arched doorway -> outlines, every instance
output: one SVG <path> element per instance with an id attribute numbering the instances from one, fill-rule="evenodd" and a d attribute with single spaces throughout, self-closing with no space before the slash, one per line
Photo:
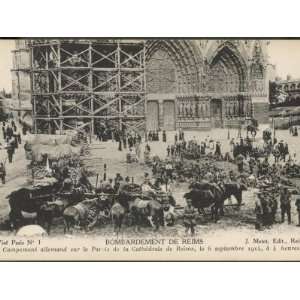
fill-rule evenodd
<path id="1" fill-rule="evenodd" d="M 168 93 L 177 94 L 175 93 L 199 92 L 201 84 L 203 67 L 203 58 L 199 48 L 194 41 L 184 40 L 148 40 L 146 43 L 146 83 L 148 93 Z"/>
<path id="2" fill-rule="evenodd" d="M 208 88 L 209 92 L 222 93 L 226 93 L 237 94 L 241 92 L 246 92 L 248 88 L 247 85 L 247 69 L 246 64 L 243 58 L 235 46 L 229 42 L 224 42 L 226 43 L 220 45 L 213 54 L 208 60 L 210 67 Z"/>
<path id="3" fill-rule="evenodd" d="M 220 99 L 212 99 L 210 102 L 210 108 L 211 122 L 211 126 L 214 128 L 219 128 L 223 127 L 222 107 L 222 100 Z"/>
<path id="4" fill-rule="evenodd" d="M 146 127 L 148 131 L 153 130 L 158 130 L 159 128 L 159 106 L 158 101 L 148 101 L 147 104 L 147 114 L 146 123 Z"/>
<path id="5" fill-rule="evenodd" d="M 173 100 L 165 100 L 163 104 L 163 113 L 164 117 L 163 119 L 164 121 L 163 126 L 165 130 L 175 130 L 175 104 Z"/>

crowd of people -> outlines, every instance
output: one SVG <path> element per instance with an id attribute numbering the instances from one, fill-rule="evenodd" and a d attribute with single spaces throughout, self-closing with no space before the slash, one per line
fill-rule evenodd
<path id="1" fill-rule="evenodd" d="M 235 139 L 231 139 L 229 143 L 229 151 L 224 153 L 220 141 L 216 141 L 208 136 L 202 141 L 197 141 L 195 137 L 189 140 L 178 138 L 177 132 L 174 136 L 174 142 L 167 145 L 166 150 L 166 159 L 162 167 L 156 162 L 153 167 L 153 173 L 157 173 L 159 169 L 164 171 L 158 176 L 162 178 L 169 177 L 164 174 L 171 174 L 180 177 L 180 173 L 184 174 L 186 170 L 186 166 L 181 159 L 186 158 L 191 161 L 199 161 L 199 158 L 211 157 L 214 161 L 223 160 L 228 161 L 237 165 L 237 173 L 231 171 L 226 174 L 218 168 L 214 169 L 209 163 L 204 167 L 206 172 L 205 179 L 211 177 L 210 180 L 219 184 L 222 181 L 241 181 L 250 178 L 247 184 L 254 183 L 252 187 L 257 187 L 259 191 L 256 198 L 255 211 L 257 217 L 257 221 L 256 225 L 258 229 L 270 226 L 276 222 L 284 222 L 286 216 L 289 224 L 291 224 L 291 195 L 290 190 L 296 187 L 288 179 L 292 177 L 300 177 L 300 167 L 297 161 L 296 154 L 291 155 L 288 143 L 283 140 L 277 141 L 276 139 L 267 141 L 263 141 L 263 144 L 255 143 L 248 137 Z M 202 172 L 197 164 L 191 164 L 189 172 L 193 174 L 192 177 Z M 296 201 L 296 208 L 299 215 L 299 227 L 300 223 L 300 199 Z M 280 210 L 281 219 L 277 221 L 276 216 L 279 208 Z M 194 231 L 193 226 L 193 222 L 188 222 L 190 230 Z M 297 136 L 297 130 L 293 129 L 292 136 Z M 190 213 L 193 214 L 190 205 L 189 207 Z M 198 180 L 202 176 L 198 176 Z"/>
<path id="2" fill-rule="evenodd" d="M 2 150 L 5 151 L 7 155 L 4 155 L 3 160 L 0 164 L 0 177 L 2 184 L 6 184 L 6 180 L 7 170 L 6 165 L 7 159 L 9 164 L 13 163 L 13 158 L 17 150 L 22 143 L 22 136 L 14 119 L 12 115 L 7 119 L 8 120 L 2 121 L 2 142 L 0 145 Z M 22 135 L 26 134 L 28 129 L 27 126 L 23 126 L 22 131 Z"/>
<path id="3" fill-rule="evenodd" d="M 285 223 L 285 217 L 287 217 L 288 224 L 292 224 L 291 213 L 291 193 L 288 188 L 289 187 L 284 186 L 279 189 L 278 194 L 273 191 L 269 189 L 262 190 L 257 193 L 257 200 L 255 204 L 256 223 L 255 224 L 256 229 L 261 230 L 266 227 L 266 228 L 270 228 L 274 223 Z M 297 226 L 300 226 L 300 198 L 298 197 L 295 202 L 296 209 L 298 214 L 298 222 Z M 276 216 L 278 211 L 280 208 L 280 220 L 278 220 Z M 279 200 L 278 202 L 278 197 L 279 195 Z"/>
<path id="4" fill-rule="evenodd" d="M 142 140 L 142 138 L 140 134 L 136 132 L 132 131 L 116 131 L 114 137 L 115 141 L 119 144 L 119 146 L 118 150 L 121 151 L 124 149 L 130 149 L 136 146 L 137 144 L 141 144 Z"/>
<path id="5" fill-rule="evenodd" d="M 152 130 L 150 131 L 145 133 L 146 136 L 149 142 L 155 141 L 159 141 L 160 139 L 160 135 L 158 130 Z M 164 132 L 165 134 L 165 131 Z"/>
<path id="6" fill-rule="evenodd" d="M 256 228 L 260 230 L 266 227 L 267 228 L 278 222 L 284 223 L 286 216 L 289 224 L 291 224 L 291 190 L 298 188 L 288 179 L 295 177 L 300 177 L 300 167 L 297 161 L 296 153 L 290 154 L 289 144 L 283 140 L 279 141 L 275 138 L 264 142 L 262 149 L 247 141 L 245 143 L 241 140 L 239 144 L 232 143 L 233 156 L 237 158 L 236 162 L 240 172 L 244 172 L 244 165 L 248 166 L 247 170 L 251 176 L 249 177 L 256 182 L 259 189 L 255 205 L 256 221 Z M 298 226 L 300 226 L 300 198 L 296 200 L 295 204 L 298 215 Z M 298 136 L 297 127 L 293 127 L 290 132 L 292 136 Z M 279 208 L 281 220 L 275 219 Z M 235 153 L 237 147 L 243 150 Z"/>
<path id="7" fill-rule="evenodd" d="M 274 140 L 265 141 L 261 144 L 254 142 L 249 136 L 229 139 L 229 145 L 223 144 L 208 135 L 200 141 L 195 135 L 188 140 L 181 128 L 172 137 L 170 141 L 170 134 L 164 130 L 153 130 L 145 133 L 145 138 L 135 131 L 115 131 L 111 137 L 118 144 L 118 151 L 127 151 L 127 162 L 141 162 L 142 143 L 144 138 L 144 159 L 151 163 L 153 180 L 149 174 L 145 173 L 143 182 L 141 186 L 144 191 L 162 191 L 166 193 L 172 193 L 172 186 L 175 181 L 198 181 L 205 180 L 221 187 L 225 183 L 232 182 L 245 183 L 249 186 L 258 189 L 255 202 L 256 228 L 261 229 L 272 226 L 275 222 L 284 222 L 286 218 L 291 225 L 291 192 L 292 186 L 288 180 L 289 177 L 300 176 L 300 169 L 295 154 L 291 155 L 288 143 L 283 140 L 278 141 Z M 14 155 L 22 141 L 21 135 L 13 119 L 7 122 L 3 122 L 2 127 L 4 146 L 7 152 L 8 162 L 12 164 Z M 96 188 L 100 191 L 118 193 L 123 186 L 133 181 L 127 176 L 122 176 L 118 173 L 115 177 L 102 180 Z M 186 198 L 186 205 L 183 211 L 183 222 L 186 228 L 186 233 L 195 234 L 196 218 L 197 213 L 190 200 Z M 166 159 L 150 159 L 151 149 L 151 142 L 161 141 L 165 143 Z M 70 174 L 66 171 L 71 165 L 67 166 L 61 174 L 57 163 L 52 164 L 53 174 L 65 181 L 64 188 L 68 187 Z M 225 161 L 237 165 L 237 172 L 230 169 L 223 169 L 215 163 L 219 161 Z M 97 140 L 106 141 L 110 135 L 108 131 L 100 129 L 97 133 Z M 4 161 L 0 165 L 0 178 L 4 185 L 6 173 Z M 299 218 L 300 226 L 300 197 L 295 203 Z M 297 128 L 291 131 L 292 136 L 298 136 Z M 276 219 L 279 208 L 281 219 Z"/>
<path id="8" fill-rule="evenodd" d="M 281 211 L 281 217 L 280 221 L 284 222 L 286 215 L 289 223 L 291 223 L 291 207 L 290 202 L 291 195 L 289 191 L 291 187 L 287 181 L 282 185 L 283 178 L 300 177 L 300 167 L 297 162 L 296 154 L 291 155 L 288 143 L 283 140 L 277 141 L 276 138 L 263 139 L 263 143 L 254 143 L 253 139 L 247 136 L 244 138 L 240 136 L 236 139 L 233 138 L 229 140 L 229 147 L 222 146 L 221 142 L 208 136 L 200 142 L 195 136 L 190 139 L 186 139 L 183 131 L 181 129 L 173 135 L 171 144 L 167 131 L 153 130 L 145 133 L 145 150 L 144 155 L 145 161 L 150 161 L 151 143 L 156 141 L 169 142 L 166 146 L 166 160 L 164 161 L 159 159 L 152 162 L 152 167 L 153 175 L 159 178 L 162 184 L 171 187 L 174 179 L 183 181 L 188 177 L 198 180 L 204 178 L 216 183 L 232 181 L 245 181 L 245 178 L 250 178 L 249 183 L 255 182 L 253 187 L 258 187 L 259 191 L 256 198 L 255 211 L 257 218 L 256 225 L 258 229 L 268 227 L 277 222 L 276 215 L 279 207 Z M 125 149 L 128 145 L 129 153 L 134 152 L 139 162 L 140 156 L 140 152 L 135 149 L 137 145 L 141 145 L 142 138 L 135 134 L 131 134 L 122 135 L 119 140 Z M 226 161 L 236 164 L 237 168 L 237 173 L 231 170 L 228 172 L 215 167 L 214 161 Z M 193 217 L 194 213 L 190 203 L 187 203 L 186 212 L 189 216 L 185 217 L 187 229 L 194 233 L 194 224 Z M 212 159 L 209 163 L 205 163 L 200 167 L 195 162 L 208 157 Z M 298 135 L 297 127 L 290 129 L 290 133 L 293 137 Z M 296 204 L 300 222 L 300 199 Z M 182 162 L 185 158 L 192 163 L 189 165 Z M 229 151 L 224 151 L 223 149 L 229 148 Z M 274 188 L 277 184 L 281 188 Z M 286 190 L 285 183 L 289 185 Z M 206 170 L 202 175 L 202 170 Z"/>

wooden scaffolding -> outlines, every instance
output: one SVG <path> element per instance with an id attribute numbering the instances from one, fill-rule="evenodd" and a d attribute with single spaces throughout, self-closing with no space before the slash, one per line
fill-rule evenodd
<path id="1" fill-rule="evenodd" d="M 96 40 L 48 40 L 32 40 L 30 44 L 31 61 L 30 66 L 34 133 L 62 133 L 67 130 L 83 131 L 91 135 L 95 133 L 98 127 L 104 126 L 121 130 L 130 130 L 139 131 L 144 130 L 145 122 L 145 45 L 144 41 Z"/>

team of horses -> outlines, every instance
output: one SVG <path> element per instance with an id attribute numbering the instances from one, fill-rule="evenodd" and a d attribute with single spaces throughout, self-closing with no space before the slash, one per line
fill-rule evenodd
<path id="1" fill-rule="evenodd" d="M 77 227 L 88 231 L 94 227 L 98 221 L 99 214 L 106 217 L 112 224 L 116 233 L 120 232 L 123 224 L 132 225 L 138 231 L 147 224 L 153 227 L 154 230 L 158 230 L 162 226 L 166 226 L 166 216 L 168 216 L 168 211 L 177 205 L 173 196 L 159 191 L 142 192 L 141 186 L 131 183 L 124 186 L 122 190 L 117 194 L 112 191 L 96 193 L 84 193 L 79 190 L 75 190 L 71 193 L 60 194 L 55 192 L 55 188 L 51 187 L 34 189 L 22 188 L 8 195 L 10 207 L 9 221 L 12 229 L 18 230 L 21 227 L 28 224 L 36 223 L 43 227 L 50 234 L 54 219 L 62 218 L 64 225 L 64 233 L 70 233 Z M 212 219 L 216 222 L 223 213 L 224 201 L 233 195 L 237 200 L 238 208 L 242 202 L 242 193 L 246 188 L 244 185 L 236 183 L 224 184 L 222 186 L 206 182 L 194 182 L 189 187 L 189 192 L 184 195 L 185 199 L 192 199 L 193 206 L 199 210 L 202 214 L 205 208 L 211 209 L 211 213 Z"/>
<path id="2" fill-rule="evenodd" d="M 128 183 L 123 189 L 116 194 L 114 190 L 101 191 L 97 190 L 87 193 L 77 188 L 68 193 L 58 193 L 59 188 L 57 185 L 37 188 L 21 188 L 11 193 L 7 197 L 10 205 L 9 222 L 11 228 L 16 230 L 25 225 L 33 222 L 37 223 L 46 229 L 49 235 L 54 219 L 63 218 L 64 226 L 64 232 L 67 233 L 77 226 L 88 231 L 96 225 L 100 214 L 112 223 L 114 228 L 115 232 L 119 233 L 124 223 L 135 226 L 137 231 L 145 224 L 151 225 L 156 231 L 161 226 L 166 225 L 167 210 L 176 206 L 175 200 L 172 195 L 164 193 L 154 189 L 150 192 L 143 193 L 141 186 L 134 183 Z M 242 203 L 242 194 L 246 189 L 246 185 L 235 182 L 218 184 L 201 180 L 190 184 L 189 191 L 183 196 L 187 199 L 191 199 L 194 207 L 198 209 L 199 213 L 203 214 L 206 208 L 210 209 L 212 219 L 216 222 L 224 213 L 224 201 L 232 196 L 236 197 L 238 209 Z M 181 161 L 175 167 L 174 171 L 178 176 L 189 180 L 193 178 L 194 172 L 193 168 L 185 168 Z M 245 129 L 255 138 L 258 128 L 257 120 L 251 120 L 251 122 Z M 168 176 L 159 169 L 163 168 L 159 162 L 154 162 L 153 175 Z M 167 224 L 174 224 L 174 219 L 172 222 Z M 195 170 L 198 173 L 202 170 Z M 202 171 L 207 172 L 204 168 Z"/>

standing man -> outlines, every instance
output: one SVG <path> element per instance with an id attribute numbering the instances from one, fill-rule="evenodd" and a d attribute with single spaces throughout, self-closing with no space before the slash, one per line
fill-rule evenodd
<path id="1" fill-rule="evenodd" d="M 14 151 L 12 143 L 8 140 L 7 145 L 7 149 L 8 159 L 9 163 L 12 163 L 12 160 Z"/>
<path id="2" fill-rule="evenodd" d="M 215 152 L 215 156 L 220 157 L 221 157 L 222 153 L 221 155 L 221 145 L 219 141 L 217 141 L 216 146 Z"/>
<path id="3" fill-rule="evenodd" d="M 254 158 L 252 157 L 250 157 L 249 162 L 250 175 L 251 174 L 253 174 L 254 168 L 256 164 L 256 162 Z"/>
<path id="4" fill-rule="evenodd" d="M 175 153 L 175 146 L 173 145 L 171 145 L 171 156 L 173 157 Z"/>
<path id="5" fill-rule="evenodd" d="M 169 162 L 168 161 L 165 167 L 167 177 L 172 180 L 173 176 L 173 167 L 171 163 Z"/>
<path id="6" fill-rule="evenodd" d="M 295 203 L 296 209 L 297 207 L 298 218 L 298 222 L 297 226 L 300 227 L 300 198 L 297 198 Z"/>
<path id="7" fill-rule="evenodd" d="M 297 208 L 298 218 L 298 222 L 297 226 L 300 227 L 300 198 L 297 198 L 295 204 L 295 205 Z"/>
<path id="8" fill-rule="evenodd" d="M 10 127 L 8 127 L 7 130 L 7 134 L 9 138 L 10 139 L 11 139 L 14 133 L 12 128 Z"/>
<path id="9" fill-rule="evenodd" d="M 244 170 L 243 166 L 244 164 L 244 158 L 242 154 L 239 154 L 236 159 L 236 161 L 238 168 L 239 173 L 242 173 Z"/>
<path id="10" fill-rule="evenodd" d="M 17 149 L 18 149 L 18 143 L 19 145 L 18 141 L 18 138 L 16 134 L 13 136 L 13 138 L 14 148 Z"/>
<path id="11" fill-rule="evenodd" d="M 178 136 L 176 131 L 174 138 L 176 144 L 178 140 Z"/>
<path id="12" fill-rule="evenodd" d="M 2 182 L 2 184 L 5 184 L 6 171 L 4 163 L 1 162 L 0 165 L 0 178 Z"/>
<path id="13" fill-rule="evenodd" d="M 273 154 L 275 160 L 275 164 L 277 164 L 279 162 L 280 152 L 278 148 L 278 144 L 277 146 L 275 146 L 272 154 Z"/>
<path id="14" fill-rule="evenodd" d="M 290 155 L 289 154 L 289 150 L 288 143 L 285 143 L 284 148 L 284 153 L 283 151 L 284 155 L 283 153 L 284 157 L 284 163 L 286 159 L 286 156 Z"/>
<path id="15" fill-rule="evenodd" d="M 274 194 L 275 193 L 271 193 L 270 203 L 271 209 L 272 224 L 276 223 L 276 215 L 278 206 L 277 199 Z"/>
<path id="16" fill-rule="evenodd" d="M 280 153 L 281 160 L 285 160 L 284 151 L 284 147 L 283 140 L 281 140 L 278 145 L 278 149 Z"/>
<path id="17" fill-rule="evenodd" d="M 283 223 L 285 219 L 285 214 L 287 214 L 288 222 L 288 224 L 291 224 L 291 203 L 290 194 L 286 186 L 281 191 L 280 195 L 280 199 L 281 217 L 281 222 Z"/>
<path id="18" fill-rule="evenodd" d="M 255 209 L 254 209 L 256 217 L 255 228 L 255 229 L 260 230 L 264 229 L 263 228 L 263 209 L 261 201 L 262 197 L 262 193 L 260 192 L 258 193 L 257 194 L 257 198 L 255 202 Z"/>
<path id="19" fill-rule="evenodd" d="M 167 154 L 168 158 L 170 155 L 170 149 L 171 151 L 170 146 L 171 145 L 168 145 L 167 150 Z"/>
<path id="20" fill-rule="evenodd" d="M 17 136 L 18 143 L 21 144 L 22 140 L 21 139 L 21 135 L 19 131 L 16 136 Z"/>
<path id="21" fill-rule="evenodd" d="M 6 129 L 5 125 L 2 125 L 3 138 L 5 142 L 6 139 Z"/>
<path id="22" fill-rule="evenodd" d="M 167 141 L 166 132 L 164 129 L 163 132 L 162 136 L 163 142 L 166 142 Z"/>
<path id="23" fill-rule="evenodd" d="M 184 209 L 183 220 L 185 227 L 185 232 L 187 235 L 190 229 L 191 232 L 192 237 L 195 233 L 196 219 L 196 215 L 197 213 L 195 209 L 192 205 L 192 200 L 190 199 L 186 199 L 187 204 Z"/>

